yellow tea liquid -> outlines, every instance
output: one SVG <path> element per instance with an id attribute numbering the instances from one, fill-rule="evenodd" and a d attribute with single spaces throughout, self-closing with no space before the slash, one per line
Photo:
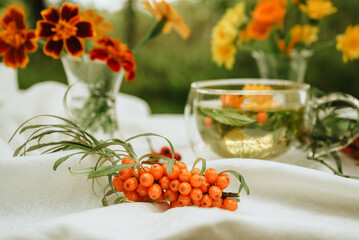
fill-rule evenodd
<path id="1" fill-rule="evenodd" d="M 258 111 L 231 109 L 233 108 L 219 108 L 197 107 L 196 121 L 199 132 L 203 140 L 210 149 L 217 154 L 222 157 L 254 158 L 265 159 L 271 159 L 287 151 L 289 147 L 304 129 L 303 125 L 304 113 L 303 109 L 296 110 L 272 109 L 263 112 L 266 114 L 267 118 L 264 123 L 259 123 L 257 120 Z"/>

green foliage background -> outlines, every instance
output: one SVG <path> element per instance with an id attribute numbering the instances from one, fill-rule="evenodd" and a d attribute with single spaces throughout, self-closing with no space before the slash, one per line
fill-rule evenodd
<path id="1" fill-rule="evenodd" d="M 230 71 L 218 67 L 212 62 L 210 49 L 211 29 L 222 15 L 227 7 L 234 5 L 238 1 L 230 0 L 180 0 L 174 5 L 191 28 L 192 33 L 189 39 L 184 41 L 175 33 L 160 36 L 147 44 L 136 56 L 138 71 L 137 79 L 131 83 L 122 82 L 121 92 L 132 94 L 145 100 L 149 103 L 153 113 L 182 113 L 185 105 L 191 82 L 207 79 L 238 78 L 254 78 L 259 77 L 254 59 L 246 52 L 239 52 L 234 68 Z M 343 64 L 341 54 L 332 47 L 317 52 L 310 60 L 305 81 L 314 86 L 327 92 L 338 91 L 345 92 L 359 98 L 359 61 Z M 147 13 L 139 10 L 133 4 L 132 8 L 126 8 L 116 13 L 105 13 L 106 18 L 111 21 L 115 28 L 113 35 L 131 46 L 136 45 L 155 23 L 154 18 Z M 18 72 L 20 88 L 25 89 L 39 82 L 51 80 L 67 83 L 61 61 L 44 56 L 41 50 L 35 53 L 30 55 L 30 62 L 25 70 L 21 68 Z M 338 8 L 338 12 L 324 19 L 320 24 L 320 39 L 324 40 L 335 39 L 336 34 L 343 33 L 347 25 L 359 24 L 358 12 L 359 6 L 359 1 L 353 0 L 348 1 L 332 0 L 333 4 Z M 39 16 L 38 11 L 47 5 L 38 0 L 2 0 L 0 7 L 2 12 L 7 4 L 18 3 L 26 9 L 28 26 L 33 28 Z M 253 5 L 256 0 L 245 0 L 248 4 Z"/>

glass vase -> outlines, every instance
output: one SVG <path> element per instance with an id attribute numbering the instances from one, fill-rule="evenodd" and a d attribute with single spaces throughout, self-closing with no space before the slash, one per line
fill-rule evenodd
<path id="1" fill-rule="evenodd" d="M 72 119 L 77 124 L 82 128 L 99 138 L 113 138 L 119 130 L 116 108 L 116 96 L 118 92 L 124 75 L 124 71 L 114 72 L 107 66 L 105 62 L 97 61 L 91 61 L 88 55 L 83 55 L 82 57 L 76 58 L 69 55 L 66 55 L 61 58 L 70 88 L 65 99 L 68 113 Z"/>
<path id="2" fill-rule="evenodd" d="M 309 50 L 302 50 L 300 51 L 292 51 L 289 55 L 285 54 L 277 54 L 269 53 L 261 51 L 253 51 L 252 54 L 253 57 L 256 61 L 258 67 L 259 73 L 261 78 L 270 79 L 276 79 L 289 80 L 294 81 L 303 84 L 307 68 L 308 60 L 313 54 L 313 52 Z"/>

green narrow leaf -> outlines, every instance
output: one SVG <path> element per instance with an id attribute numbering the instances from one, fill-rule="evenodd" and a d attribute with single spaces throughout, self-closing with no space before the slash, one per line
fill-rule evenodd
<path id="1" fill-rule="evenodd" d="M 118 197 L 115 201 L 114 199 L 114 204 L 116 204 L 124 202 L 129 201 L 128 198 L 124 197 L 120 196 L 122 197 Z"/>
<path id="2" fill-rule="evenodd" d="M 342 165 L 341 160 L 338 154 L 336 153 L 338 152 L 330 152 L 330 154 L 333 158 L 335 161 L 337 168 L 337 170 L 341 173 L 343 173 L 342 169 Z"/>
<path id="3" fill-rule="evenodd" d="M 102 204 L 104 207 L 109 206 L 109 204 L 105 196 L 104 198 L 103 196 L 102 200 Z"/>
<path id="4" fill-rule="evenodd" d="M 170 159 L 167 163 L 166 170 L 169 176 L 170 174 L 171 176 L 172 170 L 176 160 L 174 159 Z"/>
<path id="5" fill-rule="evenodd" d="M 60 158 L 56 161 L 53 167 L 53 170 L 56 171 L 59 166 L 64 162 L 70 158 L 70 157 L 78 154 L 83 154 L 81 153 L 75 153 L 68 155 Z"/>
<path id="6" fill-rule="evenodd" d="M 239 198 L 232 197 L 228 197 L 234 199 L 237 203 L 241 201 L 240 200 Z"/>
<path id="7" fill-rule="evenodd" d="M 235 171 L 231 170 L 227 170 L 223 171 L 219 174 L 227 172 L 232 174 L 233 175 L 239 180 L 240 184 L 238 191 L 238 195 L 240 193 L 242 189 L 245 189 L 246 194 L 249 195 L 250 193 L 250 191 L 248 185 L 247 185 L 245 180 L 243 176 L 239 173 Z"/>
<path id="8" fill-rule="evenodd" d="M 137 163 L 133 163 L 135 164 L 131 164 L 113 165 L 100 167 L 96 170 L 92 172 L 88 175 L 88 179 L 91 179 L 106 176 L 110 175 L 124 169 L 136 166 L 139 164 Z"/>
<path id="9" fill-rule="evenodd" d="M 199 175 L 203 175 L 206 169 L 206 160 L 202 158 L 197 158 L 193 164 L 192 169 L 193 170 L 199 161 L 202 161 L 202 168 L 199 174 Z"/>
<path id="10" fill-rule="evenodd" d="M 255 122 L 257 121 L 244 114 L 240 114 L 240 112 L 227 109 L 217 109 L 199 108 L 199 110 L 203 115 L 208 116 L 214 119 L 214 120 L 223 124 L 239 127 L 241 126 L 250 124 Z"/>
<path id="11" fill-rule="evenodd" d="M 96 169 L 93 167 L 82 169 L 76 170 L 72 170 L 70 166 L 69 168 L 68 168 L 71 175 L 76 176 L 87 176 L 92 172 Z"/>

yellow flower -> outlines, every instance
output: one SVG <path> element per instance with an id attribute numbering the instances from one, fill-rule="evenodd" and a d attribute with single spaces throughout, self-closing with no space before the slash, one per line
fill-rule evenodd
<path id="1" fill-rule="evenodd" d="M 237 32 L 236 28 L 231 25 L 228 21 L 222 20 L 221 21 L 217 23 L 217 25 L 213 28 L 212 33 L 212 45 L 215 44 L 232 44 L 237 36 Z"/>
<path id="2" fill-rule="evenodd" d="M 111 32 L 113 31 L 113 27 L 111 23 L 106 21 L 105 20 L 101 15 L 97 14 L 90 9 L 80 13 L 80 15 L 82 19 L 91 23 L 95 32 L 95 38 L 98 39 L 102 38 L 106 33 Z"/>
<path id="3" fill-rule="evenodd" d="M 358 58 L 359 58 L 359 25 L 354 25 L 356 26 L 348 26 L 344 33 L 345 34 L 339 35 L 337 37 L 337 42 L 336 46 L 337 50 L 341 50 L 343 53 L 343 59 L 344 63 L 347 63 L 349 59 L 350 60 L 354 60 Z"/>
<path id="4" fill-rule="evenodd" d="M 227 9 L 222 19 L 223 20 L 227 21 L 235 27 L 237 27 L 241 26 L 246 19 L 247 18 L 245 14 L 245 4 L 244 2 L 240 2 L 232 8 Z"/>
<path id="5" fill-rule="evenodd" d="M 184 23 L 183 19 L 171 5 L 164 1 L 157 2 L 156 0 L 152 0 L 152 6 L 149 1 L 147 0 L 146 0 L 142 2 L 143 6 L 153 14 L 158 21 L 165 19 L 167 20 L 163 29 L 163 33 L 168 33 L 172 31 L 173 28 L 183 39 L 187 39 L 189 37 L 190 33 L 190 28 Z"/>
<path id="6" fill-rule="evenodd" d="M 225 44 L 221 45 L 212 45 L 212 58 L 215 63 L 219 66 L 221 66 L 223 65 L 229 70 L 233 68 L 233 65 L 235 61 L 235 55 L 237 51 L 237 49 L 235 45 L 231 44 Z"/>
<path id="7" fill-rule="evenodd" d="M 314 27 L 310 25 L 296 25 L 290 30 L 291 40 L 292 41 L 296 43 L 301 42 L 302 42 L 306 44 L 307 45 L 309 45 L 318 40 L 318 35 L 319 29 L 318 27 Z"/>
<path id="8" fill-rule="evenodd" d="M 335 8 L 329 0 L 307 0 L 307 5 L 301 4 L 300 3 L 299 8 L 309 16 L 309 18 L 316 20 L 319 20 L 323 18 L 323 17 L 334 13 L 337 12 L 337 8 Z"/>

